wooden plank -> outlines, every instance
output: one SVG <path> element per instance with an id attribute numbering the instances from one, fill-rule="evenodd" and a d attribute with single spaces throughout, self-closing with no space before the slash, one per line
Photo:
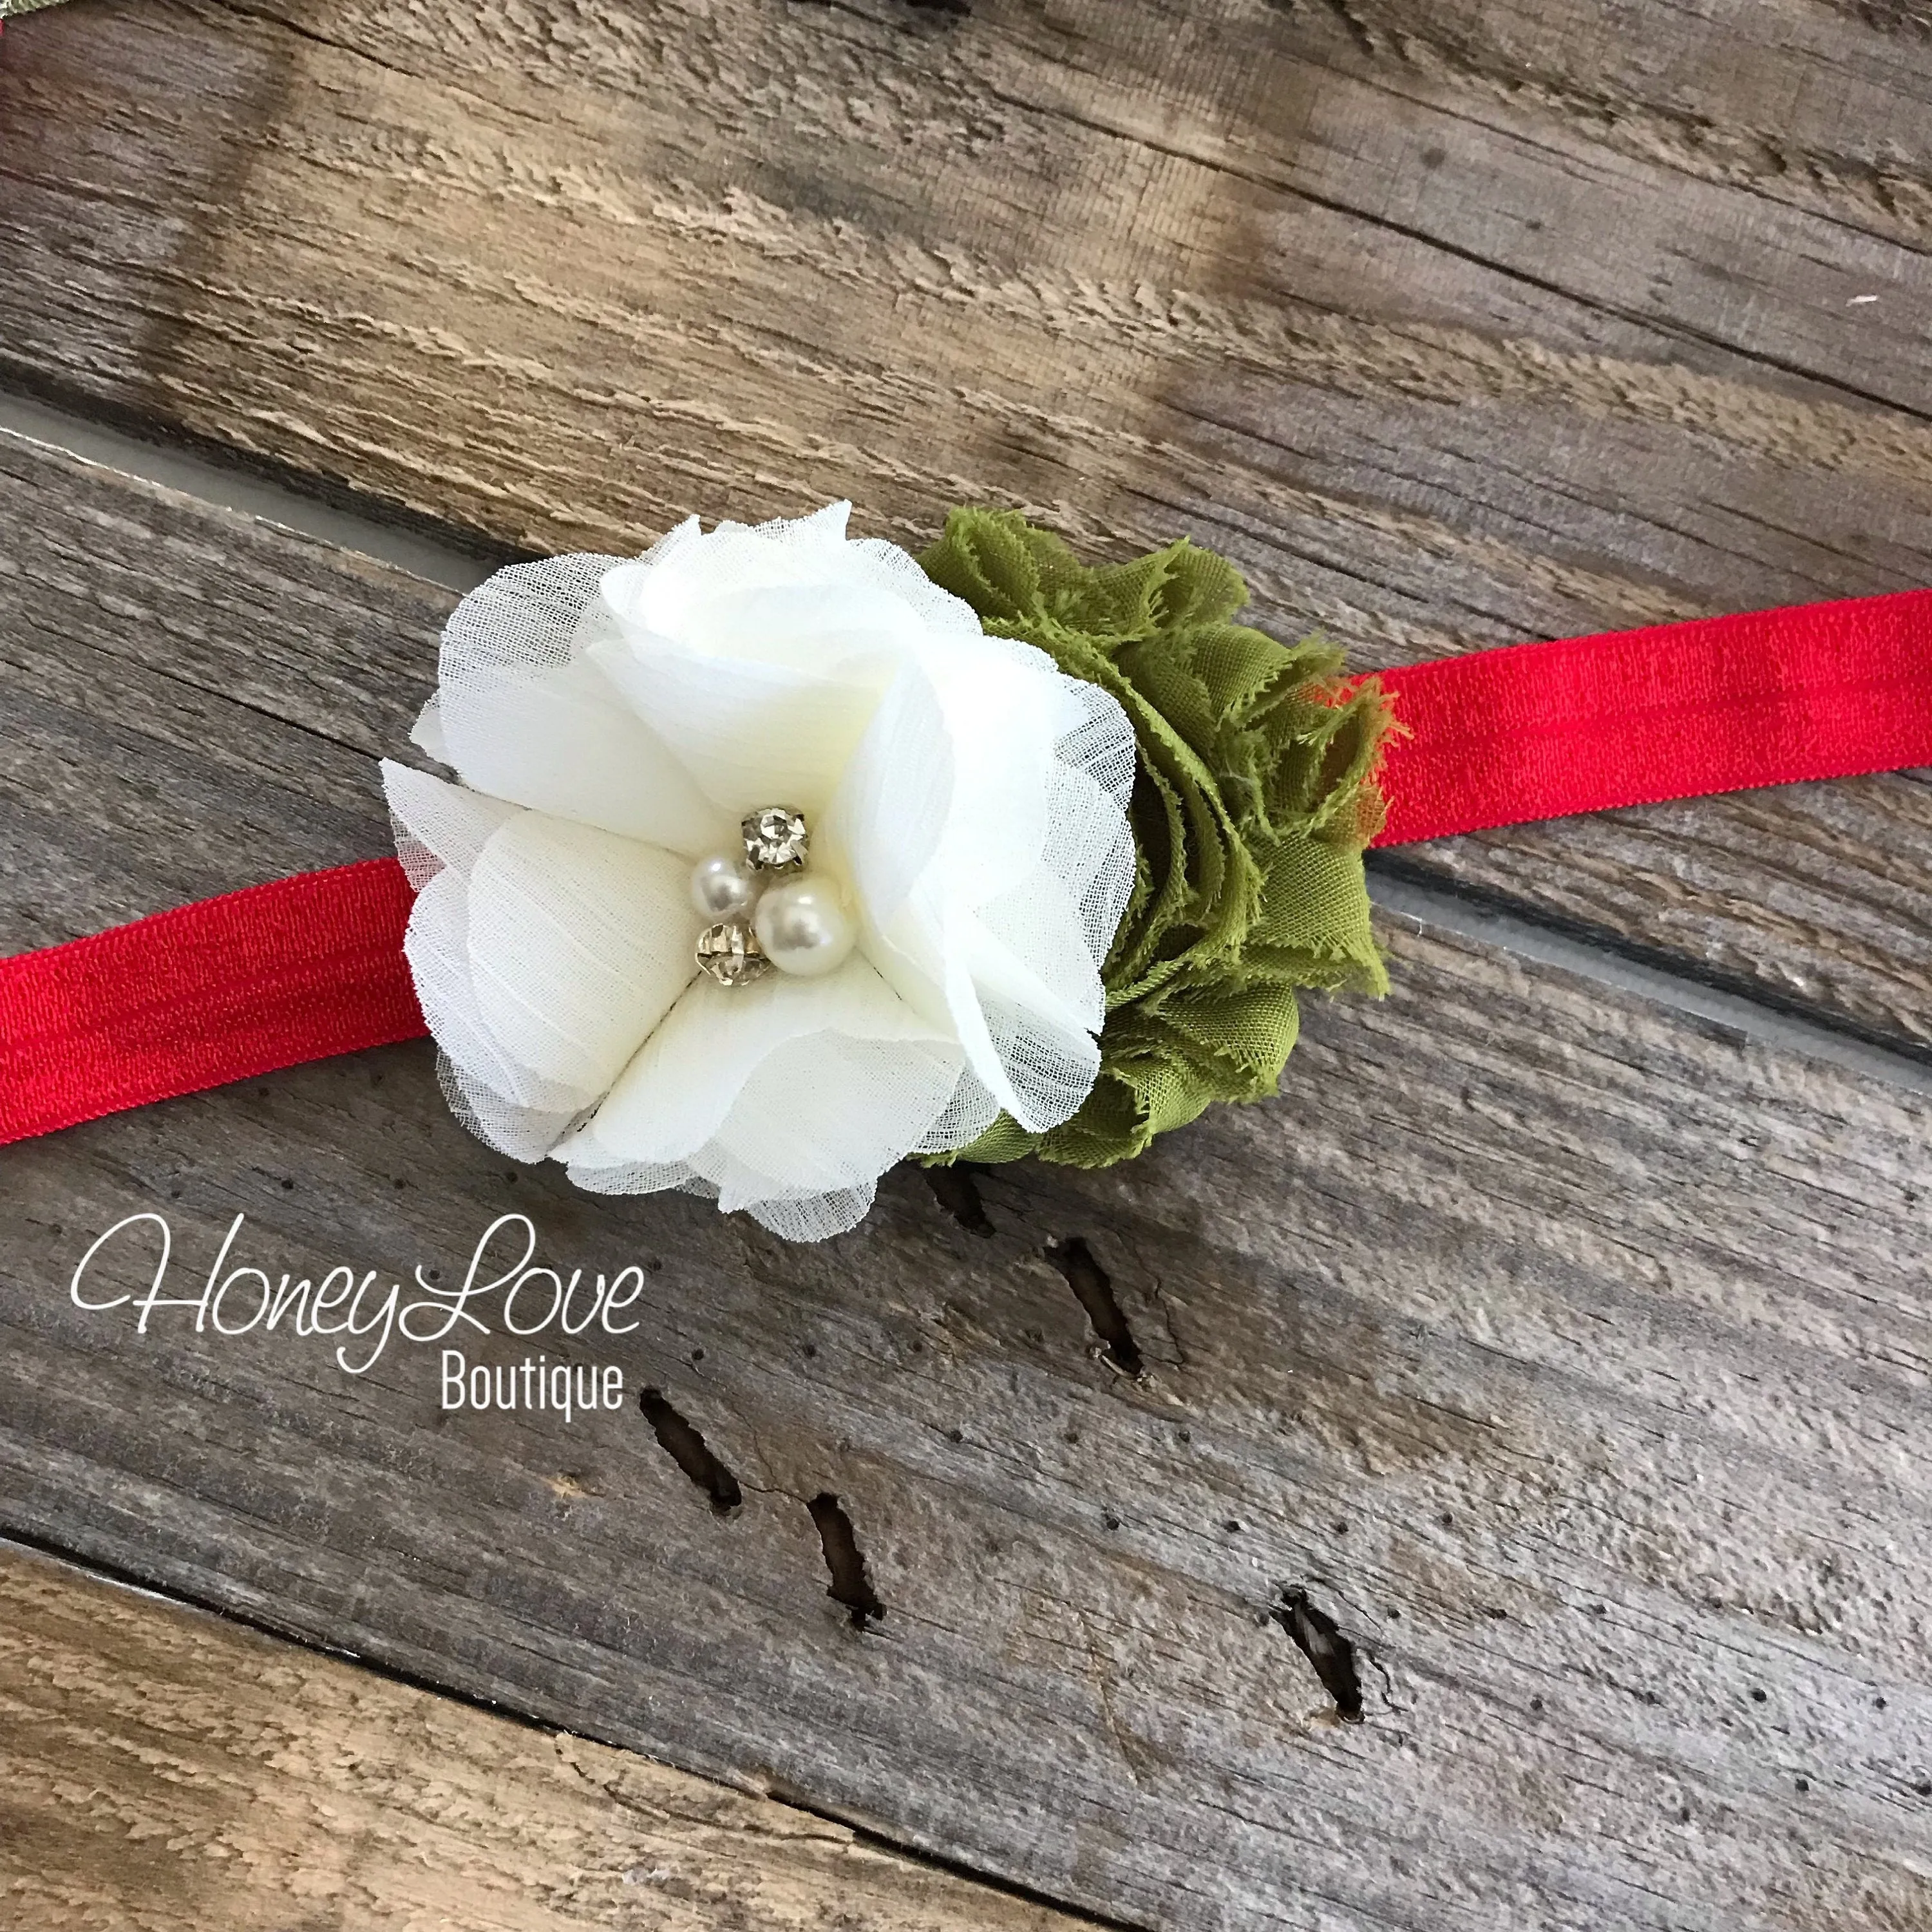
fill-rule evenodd
<path id="1" fill-rule="evenodd" d="M 849 493 L 868 527 L 916 541 L 959 500 L 1019 500 L 1099 554 L 1191 533 L 1235 555 L 1274 626 L 1328 626 L 1370 665 L 1494 643 L 1932 581 L 1932 404 L 1919 323 L 1932 293 L 1924 145 L 1932 46 L 1897 10 L 1750 0 L 1708 6 L 1292 0 L 977 0 L 970 10 L 874 0 L 397 5 L 393 0 L 97 0 L 26 22 L 0 54 L 0 372 L 520 546 L 634 548 L 691 509 L 760 515 Z M 1634 812 L 1430 847 L 1400 862 L 1887 1040 L 1932 1047 L 1932 789 L 1888 778 Z"/>
<path id="2" fill-rule="evenodd" d="M 0 432 L 0 498 L 8 522 L 0 568 L 0 676 L 4 678 L 6 730 L 0 732 L 0 954 L 25 950 L 296 870 L 340 863 L 392 850 L 374 760 L 397 751 L 434 683 L 436 634 L 456 598 L 441 588 L 268 524 L 215 514 L 166 491 L 143 488 Z"/>
<path id="3" fill-rule="evenodd" d="M 112 1925 L 148 1932 L 286 1932 L 292 1924 L 536 1932 L 646 1924 L 670 1932 L 794 1932 L 832 1925 L 862 1932 L 1073 1932 L 1078 1922 L 863 1842 L 850 1829 L 568 1735 L 545 1733 L 97 1578 L 12 1546 L 0 1546 L 0 1896 L 15 1924 L 50 1932 Z"/>
<path id="4" fill-rule="evenodd" d="M 448 1118 L 422 1048 L 391 1048 L 98 1124 L 0 1155 L 0 1528 L 566 1729 L 856 1821 L 1084 1909 L 1148 1926 L 1557 1932 L 1919 1926 L 1932 1910 L 1932 1676 L 1922 1609 L 1932 1583 L 1925 1147 L 1932 1102 L 1471 943 L 1403 928 L 1390 999 L 1316 1006 L 1280 1101 L 1219 1113 L 1112 1173 L 1000 1169 L 946 1203 L 918 1175 L 891 1176 L 866 1228 L 824 1247 L 790 1248 L 686 1197 L 598 1200 L 488 1154 Z M 8 773 L 9 806 L 42 848 L 40 927 L 60 926 L 64 880 L 106 868 L 81 920 L 122 892 L 202 890 L 219 873 L 204 816 L 231 797 L 264 867 L 322 860 L 381 833 L 360 738 L 384 736 L 412 598 L 425 638 L 438 599 L 403 578 L 272 530 L 17 447 L 9 452 L 4 701 L 48 749 Z M 166 1216 L 185 1295 L 244 1214 L 232 1263 L 459 1279 L 484 1229 L 514 1208 L 566 1270 L 642 1270 L 634 1332 L 550 1349 L 622 1370 L 622 1413 L 446 1412 L 435 1348 L 400 1343 L 352 1377 L 322 1337 L 195 1333 L 191 1312 L 82 1310 L 69 1282 L 94 1237 L 136 1211 Z M 127 1248 L 86 1279 L 84 1299 L 141 1286 L 153 1261 Z M 883 1616 L 829 1563 L 834 1496 Z M 688 1441 L 634 1406 L 654 1388 L 736 1484 L 738 1507 Z M 111 706 L 124 756 L 103 770 L 70 751 Z M 532 1346 L 495 1335 L 472 1355 L 508 1367 Z"/>

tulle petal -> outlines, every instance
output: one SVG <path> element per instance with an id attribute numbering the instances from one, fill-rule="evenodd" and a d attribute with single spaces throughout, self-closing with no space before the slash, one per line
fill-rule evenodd
<path id="1" fill-rule="evenodd" d="M 946 717 L 932 681 L 920 663 L 904 664 L 883 697 L 848 763 L 817 834 L 829 860 L 839 868 L 868 925 L 878 934 L 889 928 L 939 849 L 952 812 L 954 753 Z"/>
<path id="2" fill-rule="evenodd" d="M 418 894 L 407 929 L 405 946 L 421 1006 L 439 1048 L 439 1074 L 444 1091 L 460 1121 L 488 1144 L 516 1160 L 542 1159 L 581 1110 L 583 1096 L 544 1080 L 511 1060 L 495 1040 L 479 1012 L 467 965 L 468 904 L 466 883 L 453 867 L 439 872 Z"/>
<path id="3" fill-rule="evenodd" d="M 804 518 L 750 526 L 727 521 L 703 535 L 692 519 L 642 558 L 618 564 L 605 578 L 606 599 L 621 622 L 644 632 L 682 636 L 694 613 L 711 604 L 722 591 L 820 584 L 844 571 L 844 529 L 851 506 L 840 501 Z"/>
<path id="4" fill-rule="evenodd" d="M 704 795 L 682 766 L 584 653 L 581 631 L 602 578 L 617 560 L 574 554 L 500 571 L 460 603 L 444 632 L 434 710 L 418 723 L 418 742 L 454 766 L 467 785 L 501 799 L 695 856 L 730 838 L 732 824 Z"/>
<path id="5" fill-rule="evenodd" d="M 433 694 L 423 705 L 410 734 L 410 740 L 438 762 L 446 765 L 452 763 L 442 722 L 440 698 Z"/>
<path id="6" fill-rule="evenodd" d="M 399 856 L 412 884 L 419 890 L 442 868 L 454 868 L 465 880 L 489 836 L 518 814 L 518 808 L 386 759 L 380 765 L 386 796 L 397 832 Z"/>
<path id="7" fill-rule="evenodd" d="M 825 807 L 894 675 L 939 637 L 977 638 L 978 622 L 965 605 L 940 592 L 893 546 L 848 544 L 842 536 L 848 506 L 835 505 L 811 518 L 755 528 L 728 524 L 674 551 L 610 569 L 600 584 L 601 617 L 588 654 L 721 808 L 740 812 L 763 802 L 789 802 L 813 815 Z"/>
<path id="8" fill-rule="evenodd" d="M 1132 727 L 1107 694 L 1063 676 L 1030 648 L 983 638 L 922 654 L 896 679 L 850 759 L 825 824 L 829 844 L 848 866 L 866 920 L 867 955 L 902 997 L 931 1020 L 946 1016 L 979 1081 L 1029 1131 L 1045 1131 L 1076 1112 L 1098 1071 L 1097 1032 L 1105 1016 L 1100 969 L 1132 889 L 1135 853 L 1124 809 L 1136 770 Z"/>
<path id="9" fill-rule="evenodd" d="M 404 943 L 418 998 L 443 1058 L 443 1084 L 459 1117 L 483 1138 L 520 1159 L 538 1159 L 602 1094 L 692 977 L 697 919 L 684 898 L 686 867 L 681 858 L 572 822 L 548 818 L 388 762 L 382 772 L 401 853 L 419 890 Z"/>

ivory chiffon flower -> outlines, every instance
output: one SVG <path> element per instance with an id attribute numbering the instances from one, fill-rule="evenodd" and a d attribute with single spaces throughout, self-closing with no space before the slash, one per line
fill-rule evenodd
<path id="1" fill-rule="evenodd" d="M 792 522 L 676 529 L 638 560 L 572 555 L 501 571 L 458 606 L 443 636 L 438 686 L 412 736 L 462 782 L 384 763 L 401 860 L 418 890 L 406 950 L 452 1105 L 473 1132 L 515 1159 L 558 1158 L 580 1186 L 602 1192 L 698 1191 L 791 1238 L 818 1239 L 854 1226 L 870 1208 L 878 1176 L 906 1155 L 966 1146 L 1001 1114 L 1042 1133 L 1072 1116 L 1094 1084 L 1105 1002 L 1100 971 L 1132 888 L 1135 851 L 1125 811 L 1136 770 L 1133 732 L 1116 700 L 1027 645 L 986 635 L 975 614 L 892 544 L 846 538 L 847 503 Z M 780 804 L 804 815 L 814 888 L 842 902 L 857 930 L 850 956 L 820 977 L 784 971 L 729 986 L 698 970 L 693 870 L 740 853 L 745 815 Z"/>

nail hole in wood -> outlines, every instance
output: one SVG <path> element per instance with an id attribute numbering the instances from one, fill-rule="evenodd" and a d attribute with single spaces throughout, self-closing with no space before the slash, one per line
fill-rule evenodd
<path id="1" fill-rule="evenodd" d="M 1279 1601 L 1269 1612 L 1303 1652 L 1334 1701 L 1338 1714 L 1346 1722 L 1360 1722 L 1363 1718 L 1363 1702 L 1354 1647 L 1340 1632 L 1334 1620 L 1312 1604 L 1304 1588 L 1282 1586 Z"/>
<path id="2" fill-rule="evenodd" d="M 709 1448 L 704 1437 L 656 1388 L 647 1387 L 640 1391 L 640 1406 L 659 1444 L 691 1481 L 706 1493 L 715 1512 L 723 1516 L 735 1513 L 742 1504 L 742 1490 L 734 1474 Z"/>
<path id="3" fill-rule="evenodd" d="M 1096 1260 L 1083 1238 L 1075 1237 L 1047 1244 L 1046 1258 L 1066 1280 L 1085 1312 L 1096 1340 L 1108 1361 L 1123 1372 L 1137 1379 L 1144 1374 L 1144 1358 L 1112 1290 L 1109 1276 Z"/>
<path id="4" fill-rule="evenodd" d="M 982 1238 L 992 1237 L 995 1230 L 984 1208 L 973 1169 L 958 1164 L 949 1166 L 927 1168 L 922 1171 L 934 1198 L 962 1229 Z"/>
<path id="5" fill-rule="evenodd" d="M 873 1591 L 850 1520 L 835 1494 L 821 1492 L 807 1504 L 818 1533 L 831 1581 L 827 1594 L 848 1612 L 854 1627 L 862 1630 L 884 1617 L 886 1609 Z"/>

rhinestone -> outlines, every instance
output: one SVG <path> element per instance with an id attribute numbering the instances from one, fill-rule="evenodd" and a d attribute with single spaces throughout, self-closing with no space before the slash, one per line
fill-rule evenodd
<path id="1" fill-rule="evenodd" d="M 713 925 L 701 932 L 696 945 L 696 963 L 720 985 L 733 986 L 758 980 L 772 969 L 752 928 L 742 924 L 728 922 Z"/>
<path id="2" fill-rule="evenodd" d="M 754 868 L 768 871 L 797 871 L 804 868 L 808 857 L 808 835 L 804 816 L 794 808 L 778 806 L 760 808 L 745 816 L 742 826 L 747 860 Z"/>

